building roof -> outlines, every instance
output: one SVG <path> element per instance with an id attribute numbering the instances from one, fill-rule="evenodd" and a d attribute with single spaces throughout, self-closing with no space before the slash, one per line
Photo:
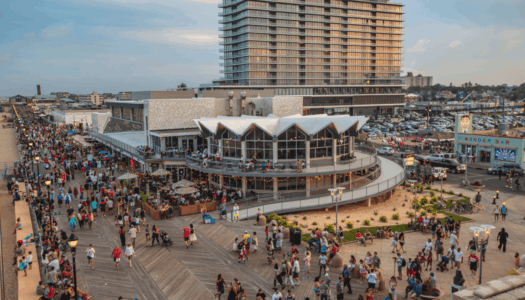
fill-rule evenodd
<path id="1" fill-rule="evenodd" d="M 72 103 L 76 101 L 69 98 L 61 98 L 60 101 L 65 102 Z"/>
<path id="2" fill-rule="evenodd" d="M 411 93 L 411 94 L 406 95 L 406 97 L 419 97 L 419 95 Z"/>
<path id="3" fill-rule="evenodd" d="M 358 130 L 367 122 L 368 118 L 364 116 L 351 116 L 347 115 L 333 116 L 329 116 L 325 114 L 304 116 L 298 114 L 281 118 L 271 114 L 267 117 L 248 116 L 244 115 L 240 117 L 228 117 L 220 116 L 216 118 L 207 118 L 195 119 L 194 121 L 201 130 L 203 127 L 216 135 L 221 126 L 228 129 L 232 132 L 238 135 L 242 135 L 248 131 L 252 126 L 256 126 L 273 136 L 277 136 L 293 126 L 297 126 L 307 134 L 312 135 L 317 133 L 321 130 L 333 124 L 338 134 L 341 133 L 356 125 L 356 130 Z"/>
<path id="4" fill-rule="evenodd" d="M 33 97 L 36 99 L 57 99 L 57 96 L 55 95 L 37 95 Z"/>

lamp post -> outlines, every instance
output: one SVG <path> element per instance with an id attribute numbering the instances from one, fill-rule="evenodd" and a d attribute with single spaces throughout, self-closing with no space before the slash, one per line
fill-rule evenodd
<path id="1" fill-rule="evenodd" d="M 441 195 L 440 202 L 443 201 L 443 180 L 446 170 L 447 169 L 441 168 L 436 168 L 441 181 Z"/>
<path id="2" fill-rule="evenodd" d="M 485 235 L 486 239 L 481 241 L 480 246 L 482 257 L 483 255 L 484 248 L 488 246 L 488 242 L 490 235 L 492 229 L 495 229 L 495 227 L 491 225 L 481 225 L 480 227 L 485 230 Z M 480 269 L 479 284 L 483 283 L 482 282 L 482 265 L 483 259 L 480 259 Z"/>
<path id="3" fill-rule="evenodd" d="M 417 181 L 415 180 L 409 180 L 410 183 L 412 188 L 414 191 L 414 220 L 412 226 L 415 231 L 415 223 L 417 211 L 417 192 L 415 188 L 415 183 L 417 183 Z"/>
<path id="4" fill-rule="evenodd" d="M 40 186 L 40 179 L 39 164 L 40 157 L 36 156 L 38 157 L 33 158 L 36 160 L 37 164 L 37 181 L 39 188 Z"/>
<path id="5" fill-rule="evenodd" d="M 496 195 L 495 198 L 498 199 L 499 199 L 499 190 L 498 190 Z"/>
<path id="6" fill-rule="evenodd" d="M 78 238 L 73 234 L 71 234 L 68 240 L 68 243 L 71 249 L 73 262 L 74 285 L 75 299 L 78 299 L 77 279 L 76 276 L 76 262 L 75 258 L 76 252 L 76 247 L 78 242 Z"/>
<path id="7" fill-rule="evenodd" d="M 338 220 L 338 202 L 341 201 L 342 196 L 343 192 L 346 189 L 343 187 L 336 187 L 338 188 L 330 189 L 329 190 L 330 192 L 332 197 L 332 201 L 336 203 L 336 221 L 334 230 L 335 234 L 337 232 Z"/>

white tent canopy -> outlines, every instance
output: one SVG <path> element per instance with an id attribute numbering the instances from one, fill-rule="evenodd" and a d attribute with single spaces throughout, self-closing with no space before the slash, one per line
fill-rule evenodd
<path id="1" fill-rule="evenodd" d="M 118 180 L 126 180 L 138 178 L 138 175 L 137 175 L 130 173 L 126 173 L 124 174 L 119 177 L 118 176 Z"/>
<path id="2" fill-rule="evenodd" d="M 179 181 L 174 184 L 175 187 L 187 187 L 192 186 L 195 184 L 191 181 L 189 181 L 187 180 L 183 179 Z"/>
<path id="3" fill-rule="evenodd" d="M 171 174 L 167 171 L 163 169 L 159 169 L 155 171 L 150 175 L 157 176 L 163 176 Z"/>

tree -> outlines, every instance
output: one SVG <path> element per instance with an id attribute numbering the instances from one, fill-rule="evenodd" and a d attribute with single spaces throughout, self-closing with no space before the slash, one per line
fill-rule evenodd
<path id="1" fill-rule="evenodd" d="M 187 90 L 187 86 L 186 84 L 182 82 L 181 84 L 177 86 L 177 90 Z"/>

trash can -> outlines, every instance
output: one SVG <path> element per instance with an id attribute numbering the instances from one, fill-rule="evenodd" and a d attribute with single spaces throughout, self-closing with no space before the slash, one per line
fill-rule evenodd
<path id="1" fill-rule="evenodd" d="M 295 228 L 290 230 L 290 240 L 291 244 L 298 245 L 302 244 L 301 243 L 301 229 Z"/>

